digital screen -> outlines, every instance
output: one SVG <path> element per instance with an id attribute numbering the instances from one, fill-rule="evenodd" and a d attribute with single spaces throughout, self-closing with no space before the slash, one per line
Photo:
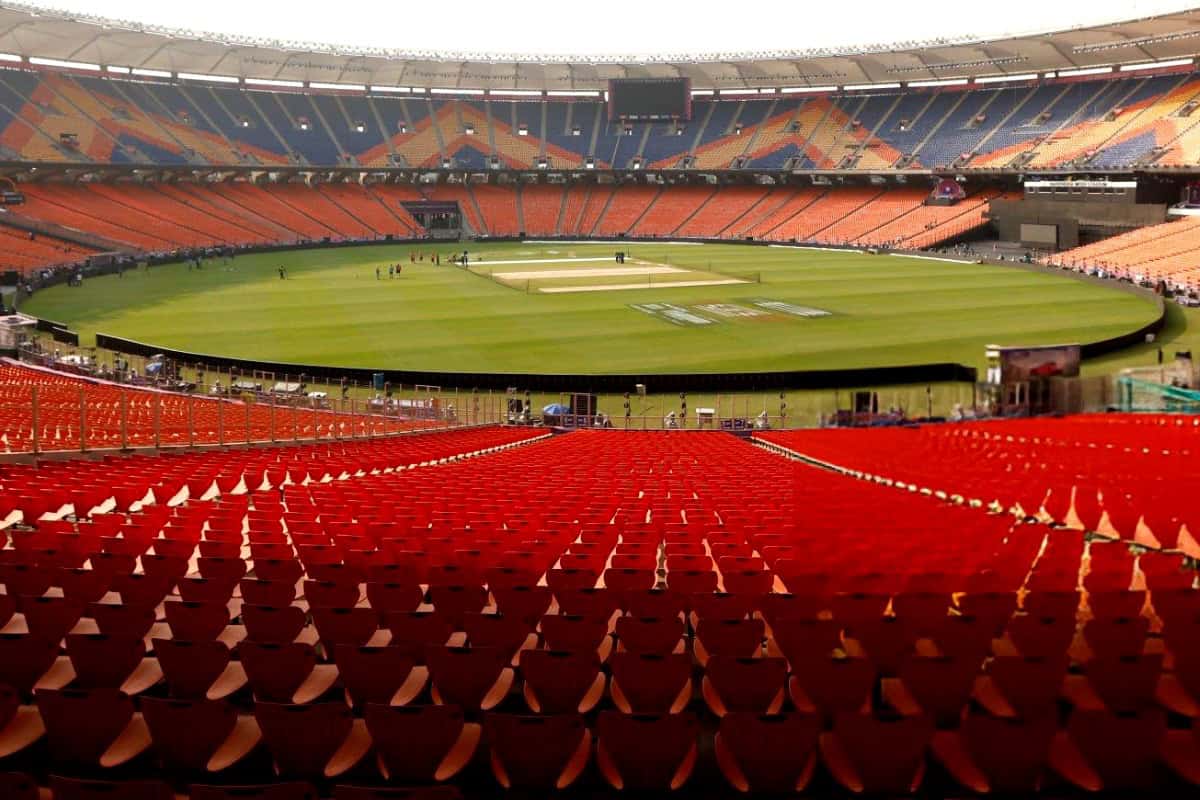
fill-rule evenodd
<path id="1" fill-rule="evenodd" d="M 1027 245 L 1056 247 L 1058 240 L 1058 230 L 1057 225 L 1022 223 L 1020 227 L 1020 242 Z"/>
<path id="2" fill-rule="evenodd" d="M 609 120 L 653 120 L 674 119 L 686 121 L 691 118 L 691 84 L 688 78 L 666 78 L 662 79 L 614 79 L 609 82 Z"/>

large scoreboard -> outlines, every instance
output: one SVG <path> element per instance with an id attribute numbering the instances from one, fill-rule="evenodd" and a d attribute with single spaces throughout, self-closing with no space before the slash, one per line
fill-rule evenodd
<path id="1" fill-rule="evenodd" d="M 631 121 L 676 120 L 686 121 L 691 119 L 691 84 L 688 78 L 665 78 L 661 79 L 614 79 L 609 81 L 608 104 L 610 121 L 622 120 Z"/>

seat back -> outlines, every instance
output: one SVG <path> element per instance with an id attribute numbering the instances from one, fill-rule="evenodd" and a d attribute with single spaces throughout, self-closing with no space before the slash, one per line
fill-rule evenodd
<path id="1" fill-rule="evenodd" d="M 373 741 L 375 750 L 393 781 L 415 783 L 432 781 L 439 766 L 456 743 L 463 730 L 465 721 L 463 709 L 452 705 L 395 707 L 368 703 L 364 713 L 367 728 Z"/>
<path id="2" fill-rule="evenodd" d="M 803 788 L 798 784 L 811 768 L 821 726 L 819 716 L 794 713 L 766 715 L 748 712 L 731 712 L 721 720 L 717 747 L 725 749 L 746 781 L 748 791 L 790 793 Z"/>
<path id="3" fill-rule="evenodd" d="M 134 706 L 131 698 L 118 690 L 112 688 L 39 690 L 34 698 L 45 727 L 51 752 L 56 761 L 82 765 L 96 765 L 101 756 L 123 731 L 133 716 Z"/>
<path id="4" fill-rule="evenodd" d="M 144 697 L 141 703 L 141 710 L 151 735 L 153 749 L 165 768 L 204 771 L 209 760 L 230 734 L 237 722 L 237 711 L 224 701 L 165 699 Z"/>
<path id="5" fill-rule="evenodd" d="M 1104 711 L 1074 711 L 1067 725 L 1067 733 L 1085 759 L 1101 778 L 1105 790 L 1115 791 L 1145 789 L 1155 785 L 1157 764 L 1161 743 L 1166 731 L 1166 715 L 1159 709 L 1148 709 L 1134 714 L 1116 714 Z"/>
<path id="6" fill-rule="evenodd" d="M 628 709 L 635 713 L 671 713 L 680 702 L 681 695 L 690 689 L 692 658 L 685 654 L 645 654 L 622 652 L 613 655 L 610 664 L 614 699 L 623 698 L 628 705 Z"/>
<path id="7" fill-rule="evenodd" d="M 772 657 L 752 658 L 716 655 L 710 658 L 705 667 L 705 678 L 713 688 L 725 709 L 729 711 L 766 713 L 772 710 L 786 687 L 787 673 L 786 659 Z"/>
<path id="8" fill-rule="evenodd" d="M 604 711 L 598 716 L 597 727 L 603 770 L 609 763 L 616 777 L 622 789 L 660 791 L 677 788 L 690 775 L 690 763 L 694 760 L 699 726 L 695 717 L 689 713 L 662 715 L 624 714 L 614 711 Z"/>
<path id="9" fill-rule="evenodd" d="M 933 733 L 932 721 L 928 717 L 918 716 L 886 720 L 863 714 L 840 714 L 835 718 L 834 734 L 859 777 L 865 792 L 907 794 L 914 790 L 923 773 L 925 752 Z"/>
<path id="10" fill-rule="evenodd" d="M 370 647 L 347 644 L 337 644 L 334 649 L 334 655 L 341 681 L 356 706 L 372 703 L 389 703 L 396 692 L 407 680 L 416 663 L 416 659 L 403 648 L 391 646 L 385 647 Z"/>
<path id="11" fill-rule="evenodd" d="M 547 791 L 562 787 L 559 782 L 569 768 L 577 776 L 587 759 L 588 752 L 578 753 L 588 734 L 583 718 L 577 714 L 567 714 L 547 716 L 522 716 L 503 714 L 490 714 L 484 720 L 484 734 L 492 754 L 493 768 L 503 785 L 515 788 L 536 789 Z"/>
<path id="12" fill-rule="evenodd" d="M 282 644 L 262 643 L 246 640 L 238 644 L 237 653 L 256 699 L 276 703 L 289 703 L 297 689 L 303 684 L 315 667 L 317 659 L 314 648 L 309 644 L 297 642 Z"/>
<path id="13" fill-rule="evenodd" d="M 309 778 L 323 777 L 325 767 L 347 738 L 353 724 L 352 711 L 343 703 L 316 703 L 309 705 L 294 705 L 260 701 L 255 703 L 254 714 L 263 735 L 264 743 L 272 755 L 281 774 Z"/>
<path id="14" fill-rule="evenodd" d="M 548 650 L 528 650 L 521 653 L 520 666 L 525 683 L 527 701 L 536 703 L 535 712 L 551 714 L 569 714 L 578 713 L 580 704 L 596 682 L 601 665 L 595 649 L 578 651 Z"/>

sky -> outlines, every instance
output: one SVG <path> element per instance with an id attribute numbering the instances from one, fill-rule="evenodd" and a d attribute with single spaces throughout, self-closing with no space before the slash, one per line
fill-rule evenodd
<path id="1" fill-rule="evenodd" d="M 320 43 L 457 53 L 497 53 L 603 55 L 743 52 L 890 43 L 963 35 L 987 37 L 1115 21 L 1200 6 L 1200 0 L 1007 0 L 1003 2 L 951 0 L 861 0 L 855 3 L 803 3 L 798 0 L 757 0 L 743 12 L 725 0 L 516 0 L 453 0 L 449 3 L 408 0 L 327 2 L 323 0 L 208 0 L 192 2 L 153 0 L 57 0 L 37 3 L 48 8 L 186 29 Z"/>

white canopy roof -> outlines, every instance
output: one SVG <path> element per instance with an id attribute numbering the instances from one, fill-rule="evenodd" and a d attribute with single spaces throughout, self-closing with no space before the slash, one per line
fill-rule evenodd
<path id="1" fill-rule="evenodd" d="M 786 52 L 591 56 L 448 53 L 345 47 L 178 30 L 67 13 L 49 12 L 15 3 L 0 4 L 0 54 L 156 71 L 266 80 L 416 88 L 555 91 L 604 90 L 612 77 L 689 77 L 694 89 L 740 89 L 906 83 L 1009 74 L 1014 75 L 1188 58 L 1200 53 L 1200 9 L 1116 23 L 992 40 L 944 40 L 865 46 L 839 52 L 821 49 Z"/>

